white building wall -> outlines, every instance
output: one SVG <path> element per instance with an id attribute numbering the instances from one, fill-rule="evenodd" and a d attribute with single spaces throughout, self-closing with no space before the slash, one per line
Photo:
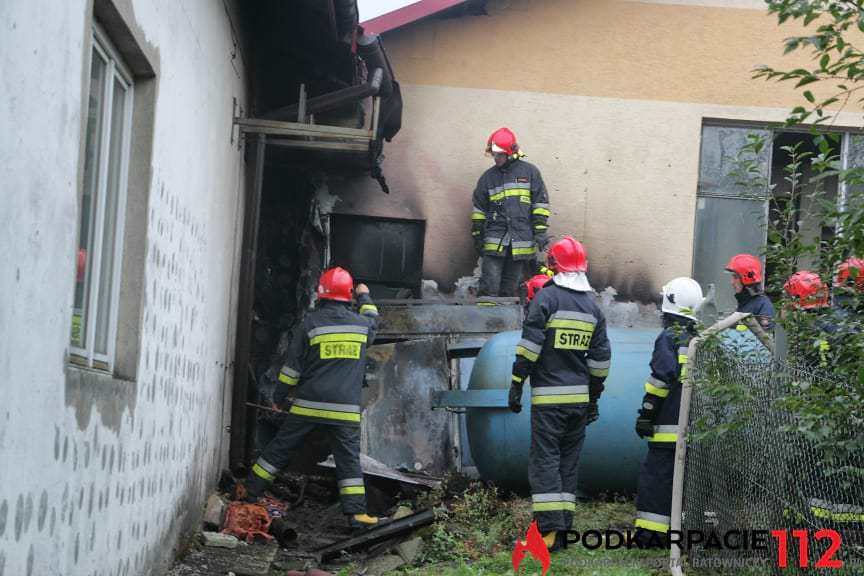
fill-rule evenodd
<path id="1" fill-rule="evenodd" d="M 89 1 L 5 0 L 0 7 L 0 309 L 0 499 L 0 576 L 157 574 L 170 559 L 182 530 L 193 525 L 207 491 L 214 485 L 228 447 L 222 416 L 229 400 L 242 203 L 243 155 L 230 141 L 232 97 L 244 104 L 245 77 L 240 57 L 231 62 L 234 45 L 227 9 L 220 1 L 162 2 L 119 0 L 135 16 L 129 27 L 137 28 L 158 60 L 148 214 L 143 314 L 137 375 L 134 382 L 117 381 L 69 368 L 66 359 L 72 315 L 83 116 L 92 5 Z"/>

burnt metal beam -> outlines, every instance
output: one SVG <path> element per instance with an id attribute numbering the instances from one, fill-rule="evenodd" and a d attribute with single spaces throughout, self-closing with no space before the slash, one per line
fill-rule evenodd
<path id="1" fill-rule="evenodd" d="M 343 551 L 347 551 L 371 545 L 377 542 L 409 533 L 434 522 L 435 516 L 433 510 L 427 510 L 369 529 L 358 535 L 350 537 L 318 549 L 312 553 L 323 561 L 336 555 Z"/>
<path id="2" fill-rule="evenodd" d="M 319 96 L 305 99 L 306 114 L 313 114 L 334 109 L 349 103 L 358 101 L 368 97 L 378 95 L 380 90 L 384 75 L 383 69 L 377 67 L 372 74 L 370 80 L 366 83 L 341 89 Z M 299 103 L 276 109 L 264 114 L 262 118 L 277 120 L 291 118 L 296 118 L 300 107 Z"/>
<path id="3" fill-rule="evenodd" d="M 258 134 L 255 139 L 252 180 L 246 187 L 246 198 L 244 215 L 243 238 L 238 298 L 238 315 L 237 319 L 231 414 L 229 461 L 232 467 L 239 464 L 244 464 L 251 454 L 256 414 L 256 409 L 245 404 L 250 400 L 249 379 L 249 363 L 251 348 L 258 233 L 267 140 L 266 134 Z"/>

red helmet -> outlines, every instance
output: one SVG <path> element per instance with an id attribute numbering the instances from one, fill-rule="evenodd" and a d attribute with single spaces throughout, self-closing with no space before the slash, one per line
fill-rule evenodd
<path id="1" fill-rule="evenodd" d="M 864 259 L 854 257 L 850 257 L 839 265 L 837 273 L 834 280 L 834 287 L 840 287 L 845 286 L 850 282 L 850 278 L 854 277 L 854 283 L 858 290 L 864 291 Z M 856 269 L 858 274 L 850 273 L 850 269 Z"/>
<path id="2" fill-rule="evenodd" d="M 547 262 L 548 266 L 557 272 L 587 272 L 588 266 L 587 255 L 583 246 L 580 242 L 569 236 L 565 236 L 549 246 L 547 253 Z"/>
<path id="3" fill-rule="evenodd" d="M 318 300 L 331 300 L 345 302 L 350 302 L 352 297 L 353 279 L 349 272 L 338 266 L 327 270 L 321 275 L 317 291 Z"/>
<path id="4" fill-rule="evenodd" d="M 760 259 L 755 256 L 748 254 L 739 254 L 732 257 L 727 264 L 725 269 L 738 275 L 743 285 L 752 285 L 759 284 L 762 280 L 762 268 Z"/>
<path id="5" fill-rule="evenodd" d="M 518 153 L 518 148 L 516 136 L 510 129 L 503 127 L 493 132 L 489 137 L 487 141 L 487 153 L 504 153 L 508 156 L 512 156 Z"/>
<path id="6" fill-rule="evenodd" d="M 794 273 L 787 281 L 784 285 L 784 289 L 789 296 L 798 297 L 798 306 L 803 309 L 811 309 L 827 306 L 828 302 L 828 292 L 827 287 L 822 281 L 818 274 L 807 270 Z"/>
<path id="7" fill-rule="evenodd" d="M 549 276 L 542 274 L 538 274 L 527 280 L 525 284 L 527 289 L 527 293 L 526 297 L 528 302 L 531 302 L 536 294 L 549 280 Z"/>

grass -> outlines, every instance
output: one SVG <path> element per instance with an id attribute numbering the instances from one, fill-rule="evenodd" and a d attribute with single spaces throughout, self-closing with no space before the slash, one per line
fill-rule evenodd
<path id="1" fill-rule="evenodd" d="M 418 532 L 424 541 L 423 553 L 413 565 L 402 567 L 387 573 L 405 576 L 475 576 L 514 575 L 511 557 L 514 541 L 523 538 L 531 519 L 530 498 L 502 498 L 493 487 L 476 483 L 445 505 L 442 494 L 429 494 L 423 502 L 417 502 L 418 507 L 437 506 L 440 511 L 435 524 Z M 601 549 L 591 550 L 580 544 L 575 544 L 553 554 L 548 576 L 659 576 L 669 574 L 669 550 L 641 550 L 637 548 Z M 619 499 L 577 504 L 572 527 L 579 532 L 614 530 L 624 532 L 631 529 L 636 510 L 632 501 Z M 765 571 L 741 569 L 721 571 L 709 569 L 684 568 L 689 576 L 717 576 L 723 574 L 746 575 L 764 573 Z M 519 576 L 541 576 L 542 568 L 539 562 L 526 555 L 519 569 Z M 351 576 L 364 573 L 358 565 L 340 571 L 338 576 Z"/>

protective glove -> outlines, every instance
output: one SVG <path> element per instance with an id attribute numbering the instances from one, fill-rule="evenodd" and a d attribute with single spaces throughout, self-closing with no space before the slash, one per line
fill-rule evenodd
<path id="1" fill-rule="evenodd" d="M 653 436 L 654 432 L 654 422 L 653 418 L 647 417 L 642 415 L 640 410 L 640 414 L 637 418 L 635 428 L 636 434 L 641 438 L 647 438 Z"/>
<path id="2" fill-rule="evenodd" d="M 646 394 L 643 399 L 640 410 L 639 410 L 635 428 L 637 435 L 641 438 L 653 436 L 654 432 L 654 425 L 662 400 L 650 394 Z"/>
<path id="3" fill-rule="evenodd" d="M 509 392 L 508 401 L 508 405 L 511 411 L 515 413 L 521 412 L 522 408 L 521 400 L 522 396 L 522 384 L 512 383 Z"/>
<path id="4" fill-rule="evenodd" d="M 473 236 L 473 243 L 476 254 L 482 254 L 484 241 L 481 235 L 476 235 L 478 236 Z"/>
<path id="5" fill-rule="evenodd" d="M 534 232 L 534 240 L 536 245 L 539 252 L 544 252 L 549 243 L 549 238 L 547 232 Z"/>
<path id="6" fill-rule="evenodd" d="M 599 410 L 597 402 L 590 402 L 588 408 L 586 420 L 586 426 L 587 426 L 599 419 Z"/>

